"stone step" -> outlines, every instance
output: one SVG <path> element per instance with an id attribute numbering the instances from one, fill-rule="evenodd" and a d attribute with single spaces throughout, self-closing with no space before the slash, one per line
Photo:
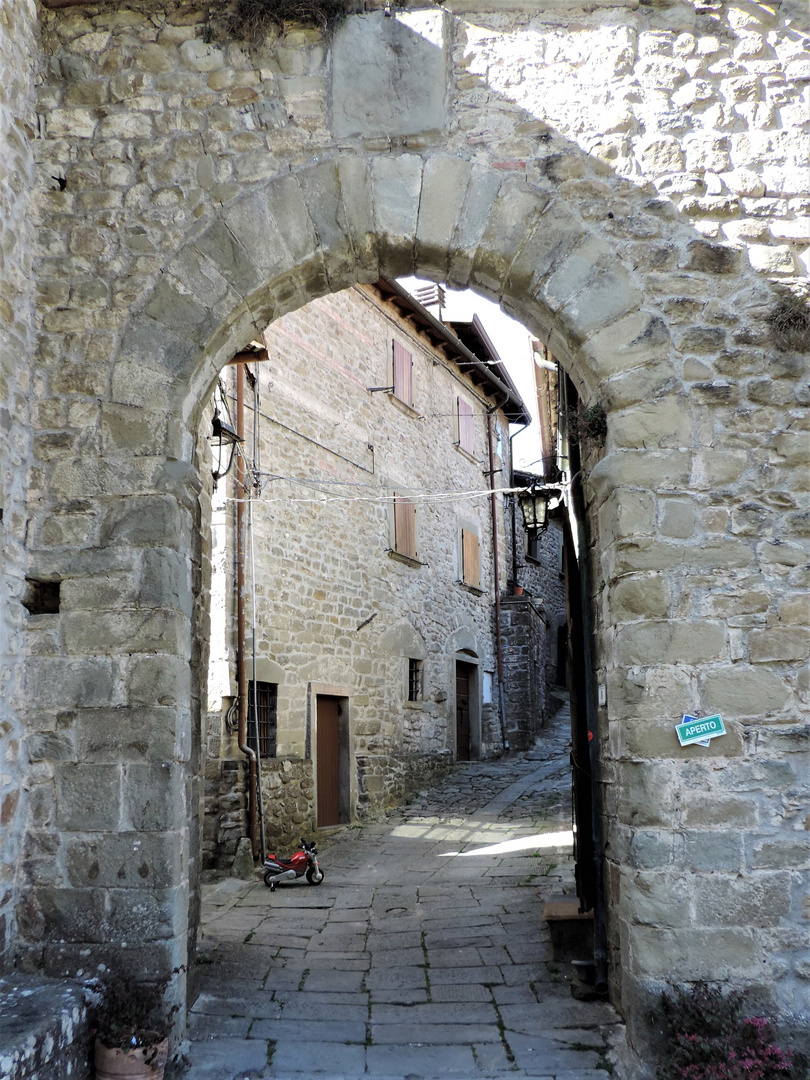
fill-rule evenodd
<path id="1" fill-rule="evenodd" d="M 0 1080 L 63 1080 L 68 1076 L 73 1080 L 90 1080 L 92 1074 L 90 1049 L 92 1040 L 81 986 L 72 982 L 16 973 L 0 979 Z"/>

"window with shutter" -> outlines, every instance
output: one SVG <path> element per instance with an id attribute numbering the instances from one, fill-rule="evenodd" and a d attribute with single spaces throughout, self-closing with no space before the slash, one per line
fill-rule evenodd
<path id="1" fill-rule="evenodd" d="M 393 341 L 393 394 L 401 401 L 410 407 L 413 405 L 412 382 L 413 358 L 411 353 L 396 341 Z"/>
<path id="2" fill-rule="evenodd" d="M 462 579 L 464 583 L 475 588 L 480 588 L 479 549 L 479 538 L 475 533 L 462 529 Z"/>
<path id="3" fill-rule="evenodd" d="M 408 498 L 397 496 L 394 501 L 394 513 L 395 551 L 400 554 L 413 559 L 417 559 L 415 520 L 416 508 L 413 502 Z"/>
<path id="4" fill-rule="evenodd" d="M 462 398 L 458 397 L 457 402 L 458 436 L 458 444 L 461 450 L 473 455 L 474 447 L 473 407 L 466 401 Z"/>

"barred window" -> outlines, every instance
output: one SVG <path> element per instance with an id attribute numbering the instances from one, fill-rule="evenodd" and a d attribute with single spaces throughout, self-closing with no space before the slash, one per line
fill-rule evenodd
<path id="1" fill-rule="evenodd" d="M 420 659 L 409 658 L 408 663 L 408 701 L 413 702 L 420 701 L 422 697 L 422 671 L 423 663 Z"/>
<path id="2" fill-rule="evenodd" d="M 248 701 L 247 742 L 249 747 L 255 751 L 257 750 L 256 714 L 253 706 L 258 705 L 258 753 L 261 758 L 274 758 L 276 754 L 277 724 L 277 684 L 250 681 L 248 685 Z"/>

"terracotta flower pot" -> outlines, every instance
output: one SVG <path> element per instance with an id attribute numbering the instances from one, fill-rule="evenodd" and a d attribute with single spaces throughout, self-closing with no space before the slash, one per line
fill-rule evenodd
<path id="1" fill-rule="evenodd" d="M 139 1047 L 128 1050 L 107 1047 L 97 1039 L 95 1045 L 95 1060 L 96 1080 L 163 1080 L 165 1066 L 168 1059 L 168 1038 L 153 1046 Z"/>

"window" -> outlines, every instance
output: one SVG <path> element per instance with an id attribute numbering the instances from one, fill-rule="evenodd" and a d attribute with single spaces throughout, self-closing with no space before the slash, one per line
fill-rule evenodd
<path id="1" fill-rule="evenodd" d="M 473 406 L 462 398 L 457 397 L 458 447 L 469 454 L 473 454 L 474 448 Z"/>
<path id="2" fill-rule="evenodd" d="M 411 499 L 397 495 L 394 500 L 394 549 L 397 553 L 412 559 L 417 559 L 416 540 L 416 508 Z"/>
<path id="3" fill-rule="evenodd" d="M 526 556 L 534 561 L 541 562 L 542 547 L 541 546 L 542 532 L 538 529 L 527 530 L 526 539 Z"/>
<path id="4" fill-rule="evenodd" d="M 413 361 L 412 354 L 396 341 L 393 341 L 393 395 L 409 407 L 413 407 L 412 382 Z"/>
<path id="5" fill-rule="evenodd" d="M 257 747 L 254 702 L 258 705 L 258 750 L 260 758 L 274 758 L 276 754 L 277 722 L 277 684 L 251 681 L 248 684 L 248 703 L 247 742 L 249 747 L 255 751 Z"/>
<path id="6" fill-rule="evenodd" d="M 423 663 L 420 659 L 409 658 L 408 663 L 408 702 L 415 702 L 420 701 L 422 697 L 422 671 Z"/>
<path id="7" fill-rule="evenodd" d="M 479 550 L 479 539 L 476 533 L 462 528 L 461 536 L 462 542 L 462 579 L 464 583 L 477 589 L 480 588 Z"/>

